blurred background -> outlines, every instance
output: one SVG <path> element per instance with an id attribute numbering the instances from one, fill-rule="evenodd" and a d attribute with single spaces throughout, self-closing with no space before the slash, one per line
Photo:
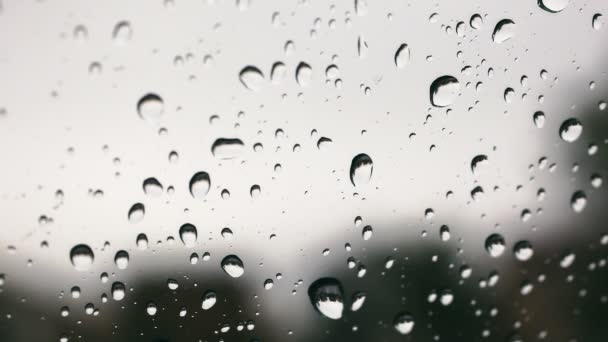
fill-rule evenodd
<path id="1" fill-rule="evenodd" d="M 608 302 L 606 186 L 608 127 L 608 2 L 597 0 L 456 1 L 286 0 L 0 0 L 0 154 L 4 161 L 0 177 L 0 341 L 544 341 L 606 341 Z"/>

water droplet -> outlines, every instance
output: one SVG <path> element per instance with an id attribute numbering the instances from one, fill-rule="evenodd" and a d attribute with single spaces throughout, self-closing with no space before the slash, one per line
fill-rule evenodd
<path id="1" fill-rule="evenodd" d="M 112 285 L 111 289 L 112 297 L 115 301 L 119 301 L 123 299 L 124 298 L 126 293 L 125 286 L 122 282 L 114 282 Z"/>
<path id="2" fill-rule="evenodd" d="M 227 227 L 222 229 L 221 234 L 222 237 L 227 240 L 231 240 L 233 237 L 233 233 L 231 229 Z"/>
<path id="3" fill-rule="evenodd" d="M 148 240 L 146 235 L 142 233 L 138 235 L 136 240 L 136 244 L 139 250 L 146 250 L 148 246 Z"/>
<path id="4" fill-rule="evenodd" d="M 237 157 L 241 155 L 245 151 L 245 147 L 243 142 L 239 139 L 235 138 L 218 138 L 213 144 L 211 149 L 212 153 L 216 158 L 223 159 L 232 159 Z"/>
<path id="5" fill-rule="evenodd" d="M 592 18 L 592 25 L 593 29 L 598 30 L 599 30 L 602 28 L 603 24 L 603 18 L 602 14 L 598 13 L 596 14 L 594 14 Z"/>
<path id="6" fill-rule="evenodd" d="M 373 234 L 373 230 L 371 226 L 367 225 L 369 226 L 365 226 L 362 230 L 362 237 L 364 241 L 370 240 Z"/>
<path id="7" fill-rule="evenodd" d="M 485 246 L 486 250 L 490 255 L 491 257 L 495 258 L 500 257 L 503 253 L 505 249 L 505 241 L 501 234 L 492 234 L 485 240 Z"/>
<path id="8" fill-rule="evenodd" d="M 127 21 L 120 21 L 114 27 L 112 36 L 115 43 L 120 46 L 125 45 L 131 40 L 133 32 L 130 23 Z"/>
<path id="9" fill-rule="evenodd" d="M 509 19 L 501 19 L 496 25 L 492 34 L 492 38 L 494 42 L 500 44 L 514 37 L 516 28 L 515 22 Z"/>
<path id="10" fill-rule="evenodd" d="M 187 248 L 191 248 L 195 246 L 196 245 L 197 237 L 197 230 L 195 226 L 189 223 L 185 223 L 180 227 L 179 232 L 180 238 L 182 242 Z"/>
<path id="11" fill-rule="evenodd" d="M 477 202 L 481 201 L 484 196 L 484 191 L 482 187 L 481 186 L 477 186 L 472 190 L 471 191 L 471 198 L 476 202 Z"/>
<path id="12" fill-rule="evenodd" d="M 143 204 L 141 203 L 136 203 L 129 209 L 128 216 L 128 221 L 133 224 L 135 224 L 142 221 L 145 215 L 145 208 Z"/>
<path id="13" fill-rule="evenodd" d="M 146 310 L 147 314 L 151 316 L 154 316 L 157 312 L 157 307 L 155 303 L 153 302 L 149 302 L 147 305 Z"/>
<path id="14" fill-rule="evenodd" d="M 545 121 L 545 116 L 544 112 L 540 111 L 538 111 L 534 113 L 533 117 L 533 121 L 536 127 L 539 128 L 540 128 L 544 127 Z"/>
<path id="15" fill-rule="evenodd" d="M 271 82 L 274 84 L 278 84 L 282 82 L 282 81 L 285 77 L 287 70 L 286 65 L 282 62 L 278 62 L 274 63 L 271 69 Z"/>
<path id="16" fill-rule="evenodd" d="M 350 179 L 352 184 L 357 187 L 369 183 L 373 172 L 373 163 L 371 158 L 366 154 L 357 154 L 353 159 L 351 163 L 350 172 Z"/>
<path id="17" fill-rule="evenodd" d="M 583 211 L 586 206 L 587 202 L 587 198 L 585 193 L 582 191 L 577 191 L 572 195 L 571 200 L 571 206 L 573 210 L 577 213 L 579 213 Z"/>
<path id="18" fill-rule="evenodd" d="M 230 276 L 234 278 L 240 278 L 244 273 L 244 267 L 243 263 L 239 257 L 235 255 L 229 255 L 225 257 L 221 262 L 221 266 L 224 271 Z"/>
<path id="19" fill-rule="evenodd" d="M 321 278 L 311 284 L 308 290 L 308 294 L 311 302 L 314 308 L 325 317 L 335 320 L 342 318 L 344 306 L 343 299 L 343 291 L 341 283 L 336 278 Z"/>
<path id="20" fill-rule="evenodd" d="M 260 197 L 261 195 L 261 188 L 258 184 L 254 185 L 250 188 L 250 194 L 251 198 L 255 199 Z"/>
<path id="21" fill-rule="evenodd" d="M 259 91 L 262 87 L 265 81 L 264 75 L 257 67 L 253 66 L 247 66 L 241 70 L 239 74 L 239 78 L 241 83 L 248 89 L 252 91 Z"/>
<path id="22" fill-rule="evenodd" d="M 164 191 L 162 184 L 155 178 L 152 177 L 145 179 L 143 183 L 143 190 L 146 195 L 153 197 L 160 197 L 163 193 L 163 189 Z"/>
<path id="23" fill-rule="evenodd" d="M 351 301 L 351 311 L 355 312 L 359 310 L 363 305 L 365 301 L 366 297 L 366 296 L 365 292 L 357 292 L 353 294 Z"/>
<path id="24" fill-rule="evenodd" d="M 570 251 L 565 251 L 567 252 L 564 252 L 560 261 L 560 267 L 564 268 L 568 268 L 569 267 L 574 263 L 576 256 L 575 254 Z"/>
<path id="25" fill-rule="evenodd" d="M 475 14 L 473 15 L 472 15 L 469 22 L 471 27 L 477 30 L 481 29 L 483 25 L 483 20 L 480 14 Z"/>
<path id="26" fill-rule="evenodd" d="M 322 151 L 327 151 L 331 145 L 333 141 L 329 138 L 325 137 L 321 137 L 317 142 L 317 148 Z"/>
<path id="27" fill-rule="evenodd" d="M 168 279 L 167 281 L 167 285 L 170 290 L 177 290 L 179 286 L 177 280 L 173 279 Z"/>
<path id="28" fill-rule="evenodd" d="M 364 16 L 367 14 L 368 10 L 367 0 L 356 0 L 354 1 L 355 13 L 359 16 Z"/>
<path id="29" fill-rule="evenodd" d="M 398 68 L 403 68 L 410 63 L 410 61 L 411 55 L 409 46 L 406 44 L 401 44 L 398 48 L 394 56 L 394 60 L 395 64 Z"/>
<path id="30" fill-rule="evenodd" d="M 566 8 L 569 3 L 570 0 L 538 0 L 538 5 L 543 9 L 547 11 L 552 13 L 556 13 L 561 11 Z"/>
<path id="31" fill-rule="evenodd" d="M 394 327 L 400 334 L 405 335 L 410 334 L 414 327 L 414 319 L 413 317 L 410 313 L 404 312 L 396 315 L 396 316 L 393 323 Z"/>
<path id="32" fill-rule="evenodd" d="M 217 296 L 216 292 L 209 290 L 203 294 L 201 306 L 203 310 L 208 310 L 212 308 L 215 304 L 217 300 Z"/>
<path id="33" fill-rule="evenodd" d="M 580 136 L 582 132 L 583 128 L 582 124 L 577 119 L 573 118 L 569 118 L 563 122 L 561 126 L 559 132 L 562 139 L 567 142 L 573 142 L 577 140 Z"/>
<path id="34" fill-rule="evenodd" d="M 164 102 L 162 98 L 158 95 L 154 93 L 148 93 L 141 97 L 137 104 L 137 108 L 138 114 L 142 119 L 153 122 L 154 121 L 158 121 L 162 116 L 164 112 Z"/>
<path id="35" fill-rule="evenodd" d="M 201 199 L 205 197 L 209 191 L 211 185 L 210 182 L 210 178 L 208 172 L 200 171 L 193 175 L 189 183 L 190 192 L 193 197 L 197 199 Z"/>
<path id="36" fill-rule="evenodd" d="M 515 92 L 514 89 L 510 88 L 506 88 L 504 92 L 504 99 L 506 103 L 511 103 L 513 100 L 515 96 Z"/>
<path id="37" fill-rule="evenodd" d="M 433 81 L 430 87 L 430 99 L 433 106 L 439 107 L 443 107 L 451 105 L 458 95 L 460 88 L 460 83 L 456 78 L 452 76 L 446 75 L 447 76 L 442 76 Z"/>
<path id="38" fill-rule="evenodd" d="M 267 279 L 265 280 L 263 285 L 265 290 L 269 290 L 273 288 L 274 283 L 272 279 Z"/>
<path id="39" fill-rule="evenodd" d="M 450 304 L 453 302 L 454 296 L 450 289 L 444 289 L 441 294 L 440 297 L 440 303 L 445 306 L 451 305 Z"/>
<path id="40" fill-rule="evenodd" d="M 358 56 L 363 59 L 364 58 L 366 58 L 368 51 L 369 47 L 368 44 L 365 39 L 362 35 L 359 35 L 357 42 L 357 46 Z"/>
<path id="41" fill-rule="evenodd" d="M 483 173 L 483 171 L 488 164 L 488 159 L 486 155 L 477 155 L 472 159 L 471 163 L 471 167 L 472 173 L 476 176 L 478 176 Z"/>
<path id="42" fill-rule="evenodd" d="M 129 255 L 127 251 L 121 250 L 116 253 L 114 260 L 115 264 L 117 268 L 123 270 L 127 268 L 129 263 Z"/>
<path id="43" fill-rule="evenodd" d="M 296 69 L 296 80 L 299 85 L 303 87 L 307 86 L 310 84 L 312 77 L 312 69 L 309 64 L 308 64 L 304 62 L 300 62 Z"/>
<path id="44" fill-rule="evenodd" d="M 446 225 L 442 225 L 440 228 L 439 234 L 441 241 L 445 241 L 443 242 L 449 241 L 451 236 L 449 227 Z"/>
<path id="45" fill-rule="evenodd" d="M 73 247 L 70 252 L 70 259 L 72 264 L 77 271 L 85 271 L 89 270 L 92 265 L 94 260 L 94 256 L 93 252 L 89 246 L 84 244 L 80 244 Z"/>
<path id="46" fill-rule="evenodd" d="M 514 249 L 514 253 L 517 260 L 522 261 L 526 261 L 530 260 L 534 253 L 532 246 L 529 241 L 520 241 L 515 244 Z"/>

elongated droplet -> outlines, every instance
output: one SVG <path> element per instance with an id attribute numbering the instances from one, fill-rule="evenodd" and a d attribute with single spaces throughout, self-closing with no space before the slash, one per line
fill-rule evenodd
<path id="1" fill-rule="evenodd" d="M 495 43 L 500 44 L 514 37 L 516 29 L 516 25 L 515 22 L 509 19 L 501 19 L 496 25 L 492 35 L 492 38 Z"/>
<path id="2" fill-rule="evenodd" d="M 185 223 L 180 227 L 179 232 L 180 238 L 182 242 L 187 248 L 191 248 L 195 246 L 196 245 L 197 237 L 197 228 L 193 225 L 189 223 Z"/>
<path id="3" fill-rule="evenodd" d="M 336 278 L 321 278 L 311 284 L 308 290 L 308 294 L 311 302 L 314 308 L 325 317 L 335 320 L 342 318 L 344 306 L 343 299 L 343 291 L 341 283 Z"/>
<path id="4" fill-rule="evenodd" d="M 193 197 L 197 199 L 201 199 L 205 197 L 209 191 L 211 185 L 210 182 L 210 178 L 208 172 L 200 171 L 193 175 L 189 183 L 190 192 Z"/>
<path id="5" fill-rule="evenodd" d="M 304 62 L 300 62 L 296 69 L 296 80 L 299 85 L 303 87 L 307 86 L 310 84 L 312 77 L 312 69 L 309 64 L 308 64 Z"/>
<path id="6" fill-rule="evenodd" d="M 234 138 L 218 138 L 213 144 L 211 149 L 213 154 L 216 158 L 223 159 L 232 159 L 237 157 L 243 153 L 245 149 L 244 143 L 240 139 Z"/>
<path id="7" fill-rule="evenodd" d="M 399 68 L 403 68 L 410 63 L 410 49 L 408 45 L 406 44 L 401 44 L 398 48 L 395 54 L 394 59 L 395 65 Z"/>
<path id="8" fill-rule="evenodd" d="M 351 183 L 355 186 L 361 186 L 368 183 L 371 179 L 373 171 L 373 162 L 371 158 L 366 154 L 362 153 L 354 157 L 351 163 L 350 172 L 350 177 Z"/>
<path id="9" fill-rule="evenodd" d="M 211 290 L 207 290 L 203 295 L 202 299 L 202 303 L 201 305 L 203 310 L 208 310 L 212 308 L 215 304 L 217 300 L 217 293 Z"/>
<path id="10" fill-rule="evenodd" d="M 128 219 L 130 223 L 134 224 L 142 221 L 145 215 L 145 208 L 143 204 L 141 203 L 135 203 L 129 210 L 128 215 Z"/>

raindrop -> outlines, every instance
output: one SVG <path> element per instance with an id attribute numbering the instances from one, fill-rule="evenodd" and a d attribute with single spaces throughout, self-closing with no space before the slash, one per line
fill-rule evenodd
<path id="1" fill-rule="evenodd" d="M 131 40 L 132 36 L 132 29 L 130 23 L 127 21 L 120 21 L 114 27 L 112 36 L 115 43 L 120 46 L 125 45 Z"/>
<path id="2" fill-rule="evenodd" d="M 596 13 L 598 14 L 594 14 L 592 18 L 592 25 L 593 29 L 598 30 L 599 30 L 602 28 L 603 24 L 603 18 L 602 14 Z"/>
<path id="3" fill-rule="evenodd" d="M 317 148 L 322 151 L 324 151 L 328 150 L 331 145 L 333 141 L 329 138 L 325 137 L 321 137 L 318 141 L 317 144 Z"/>
<path id="4" fill-rule="evenodd" d="M 187 248 L 191 248 L 195 246 L 196 245 L 197 237 L 197 230 L 195 226 L 189 223 L 185 223 L 180 227 L 179 232 L 180 238 L 182 242 Z"/>
<path id="5" fill-rule="evenodd" d="M 503 19 L 498 22 L 495 27 L 492 36 L 493 42 L 500 44 L 512 38 L 515 34 L 516 26 L 515 22 L 509 19 Z"/>
<path id="6" fill-rule="evenodd" d="M 400 334 L 405 335 L 410 334 L 414 327 L 414 319 L 412 315 L 410 313 L 404 312 L 405 313 L 401 313 L 397 314 L 395 318 L 393 323 L 394 327 Z"/>
<path id="7" fill-rule="evenodd" d="M 220 138 L 216 139 L 212 146 L 211 150 L 213 155 L 217 158 L 222 159 L 232 159 L 237 157 L 243 153 L 245 149 L 244 143 L 240 139 L 234 138 Z"/>
<path id="8" fill-rule="evenodd" d="M 515 244 L 514 249 L 514 253 L 517 260 L 522 261 L 526 261 L 530 260 L 534 253 L 532 246 L 529 241 L 520 241 Z"/>
<path id="9" fill-rule="evenodd" d="M 561 125 L 559 130 L 560 136 L 564 141 L 569 142 L 573 142 L 577 140 L 580 136 L 582 132 L 583 128 L 582 124 L 576 118 L 571 118 L 564 121 Z"/>
<path id="10" fill-rule="evenodd" d="M 222 229 L 221 234 L 222 237 L 227 240 L 231 240 L 233 237 L 233 233 L 231 229 L 227 227 Z"/>
<path id="11" fill-rule="evenodd" d="M 366 294 L 363 292 L 358 292 L 354 293 L 351 299 L 351 311 L 355 312 L 356 311 L 357 311 L 362 307 L 364 303 L 366 298 Z"/>
<path id="12" fill-rule="evenodd" d="M 143 204 L 141 203 L 136 203 L 129 209 L 128 216 L 128 221 L 133 224 L 137 223 L 142 221 L 145 215 L 145 208 Z"/>
<path id="13" fill-rule="evenodd" d="M 89 270 L 92 265 L 94 260 L 94 256 L 93 252 L 89 246 L 84 244 L 80 244 L 73 247 L 70 252 L 70 259 L 72 264 L 77 271 L 85 271 Z"/>
<path id="14" fill-rule="evenodd" d="M 141 97 L 137 104 L 137 108 L 138 114 L 142 119 L 149 121 L 156 121 L 160 119 L 164 112 L 164 102 L 162 98 L 158 95 L 154 93 L 148 93 Z"/>
<path id="15" fill-rule="evenodd" d="M 121 282 L 114 282 L 112 285 L 111 289 L 112 297 L 115 301 L 119 301 L 123 299 L 125 296 L 126 291 L 125 289 L 125 285 Z"/>
<path id="16" fill-rule="evenodd" d="M 351 163 L 350 172 L 350 177 L 351 183 L 355 186 L 361 186 L 368 183 L 371 179 L 372 174 L 373 170 L 373 163 L 371 158 L 366 154 L 357 154 L 353 159 Z"/>
<path id="17" fill-rule="evenodd" d="M 217 296 L 216 292 L 209 290 L 203 294 L 201 306 L 203 310 L 208 310 L 212 308 L 215 304 L 217 300 Z"/>
<path id="18" fill-rule="evenodd" d="M 503 237 L 499 234 L 492 234 L 485 240 L 485 248 L 491 257 L 495 258 L 500 257 L 503 253 L 505 249 L 505 241 Z"/>
<path id="19" fill-rule="evenodd" d="M 150 302 L 147 304 L 146 311 L 149 316 L 154 316 L 157 312 L 157 307 L 155 303 L 154 302 Z"/>
<path id="20" fill-rule="evenodd" d="M 138 235 L 136 239 L 136 244 L 139 250 L 146 250 L 148 246 L 148 240 L 146 235 L 142 233 Z"/>
<path id="21" fill-rule="evenodd" d="M 122 250 L 118 251 L 115 255 L 114 262 L 118 269 L 123 270 L 127 268 L 129 263 L 129 255 L 126 251 Z"/>
<path id="22" fill-rule="evenodd" d="M 398 68 L 403 68 L 410 63 L 411 54 L 409 46 L 406 44 L 401 44 L 398 48 L 394 56 L 394 60 L 395 64 Z"/>
<path id="23" fill-rule="evenodd" d="M 308 294 L 311 302 L 314 308 L 325 317 L 335 320 L 342 318 L 344 306 L 343 299 L 343 291 L 341 283 L 336 278 L 321 278 L 311 284 L 308 290 Z"/>
<path id="24" fill-rule="evenodd" d="M 453 76 L 445 75 L 447 76 L 442 76 L 433 81 L 430 87 L 430 99 L 433 106 L 439 107 L 443 107 L 451 105 L 458 95 L 460 88 L 460 84 L 458 80 Z"/>
<path id="25" fill-rule="evenodd" d="M 257 91 L 261 89 L 265 81 L 263 73 L 255 66 L 247 66 L 241 70 L 239 74 L 239 78 L 241 83 L 248 89 L 252 91 Z"/>
<path id="26" fill-rule="evenodd" d="M 309 64 L 308 64 L 304 62 L 300 62 L 296 69 L 296 80 L 299 85 L 303 87 L 307 86 L 310 84 L 312 77 L 312 69 Z"/>
<path id="27" fill-rule="evenodd" d="M 476 176 L 479 176 L 488 164 L 488 159 L 486 155 L 477 155 L 472 159 L 471 164 L 471 169 L 472 173 Z"/>
<path id="28" fill-rule="evenodd" d="M 274 84 L 278 84 L 282 82 L 282 81 L 285 77 L 287 70 L 286 65 L 282 62 L 278 62 L 274 63 L 271 69 L 271 82 Z"/>
<path id="29" fill-rule="evenodd" d="M 273 288 L 274 283 L 272 279 L 267 279 L 265 280 L 263 285 L 265 290 L 269 290 Z"/>
<path id="30" fill-rule="evenodd" d="M 560 267 L 563 268 L 567 268 L 571 266 L 574 262 L 576 257 L 576 255 L 570 251 L 567 251 L 563 253 L 563 254 L 560 261 Z"/>
<path id="31" fill-rule="evenodd" d="M 244 273 L 244 267 L 243 263 L 239 257 L 235 255 L 229 255 L 225 257 L 221 262 L 221 266 L 224 271 L 230 276 L 234 278 L 240 278 Z"/>
<path id="32" fill-rule="evenodd" d="M 583 211 L 586 206 L 587 202 L 587 198 L 585 193 L 582 191 L 577 191 L 572 195 L 571 200 L 571 206 L 573 210 L 577 213 L 579 213 Z"/>
<path id="33" fill-rule="evenodd" d="M 449 227 L 446 225 L 441 225 L 439 233 L 441 241 L 449 241 L 451 236 Z"/>
<path id="34" fill-rule="evenodd" d="M 371 226 L 367 225 L 369 226 L 365 226 L 362 230 L 362 237 L 364 241 L 370 240 L 373 234 L 373 230 Z"/>
<path id="35" fill-rule="evenodd" d="M 143 190 L 146 195 L 153 197 L 160 197 L 163 193 L 163 188 L 162 184 L 155 178 L 151 177 L 146 179 L 145 179 L 143 183 Z"/>
<path id="36" fill-rule="evenodd" d="M 193 197 L 197 199 L 201 199 L 205 197 L 209 191 L 211 185 L 210 182 L 210 178 L 208 172 L 200 171 L 193 175 L 189 183 L 190 192 Z"/>
<path id="37" fill-rule="evenodd" d="M 477 30 L 481 29 L 483 25 L 483 20 L 480 14 L 475 14 L 473 15 L 472 15 L 469 22 L 471 27 Z"/>
<path id="38" fill-rule="evenodd" d="M 177 290 L 179 286 L 177 280 L 173 279 L 168 279 L 167 281 L 167 285 L 170 290 Z"/>
<path id="39" fill-rule="evenodd" d="M 533 121 L 536 127 L 539 128 L 540 128 L 544 127 L 545 121 L 545 116 L 544 112 L 540 111 L 538 111 L 534 113 L 533 117 Z"/>
<path id="40" fill-rule="evenodd" d="M 566 8 L 569 3 L 570 0 L 538 0 L 538 5 L 543 9 L 547 11 L 552 13 L 556 13 L 561 11 Z"/>

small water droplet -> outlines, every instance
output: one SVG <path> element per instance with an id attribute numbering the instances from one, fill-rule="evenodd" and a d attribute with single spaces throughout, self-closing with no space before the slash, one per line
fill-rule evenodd
<path id="1" fill-rule="evenodd" d="M 129 255 L 127 251 L 121 250 L 116 253 L 114 260 L 115 264 L 117 268 L 123 270 L 127 268 L 129 263 Z"/>
<path id="2" fill-rule="evenodd" d="M 112 297 L 115 301 L 121 301 L 125 296 L 126 292 L 125 285 L 121 282 L 114 282 L 112 285 L 111 289 Z"/>
<path id="3" fill-rule="evenodd" d="M 401 44 L 398 48 L 394 56 L 394 60 L 395 64 L 398 68 L 403 68 L 410 63 L 411 54 L 410 51 L 408 44 Z"/>
<path id="4" fill-rule="evenodd" d="M 126 45 L 130 41 L 132 37 L 133 31 L 129 22 L 127 21 L 119 21 L 114 27 L 112 36 L 115 43 L 120 46 Z"/>
<path id="5" fill-rule="evenodd" d="M 300 62 L 296 69 L 296 80 L 299 85 L 303 87 L 307 86 L 311 83 L 312 75 L 312 69 L 310 65 L 304 62 Z"/>
<path id="6" fill-rule="evenodd" d="M 196 245 L 197 237 L 197 229 L 194 225 L 189 223 L 185 223 L 180 227 L 179 232 L 180 238 L 182 242 L 187 248 L 191 248 L 195 246 Z"/>
<path id="7" fill-rule="evenodd" d="M 137 107 L 138 115 L 143 119 L 151 122 L 158 121 L 162 116 L 164 112 L 164 102 L 162 98 L 158 95 L 154 93 L 147 93 L 138 100 Z"/>
<path id="8" fill-rule="evenodd" d="M 399 333 L 403 335 L 407 335 L 410 334 L 414 327 L 415 322 L 413 317 L 410 313 L 404 312 L 396 315 L 396 316 L 393 323 L 394 327 Z"/>
<path id="9" fill-rule="evenodd" d="M 163 193 L 163 189 L 164 191 L 162 184 L 155 178 L 151 177 L 146 179 L 145 179 L 142 186 L 145 194 L 151 197 L 160 197 Z"/>
<path id="10" fill-rule="evenodd" d="M 253 66 L 247 66 L 241 70 L 239 74 L 239 78 L 241 83 L 248 89 L 252 91 L 259 91 L 262 87 L 265 81 L 264 75 L 257 67 Z"/>
<path id="11" fill-rule="evenodd" d="M 145 215 L 145 208 L 143 204 L 141 203 L 136 203 L 129 209 L 128 216 L 128 221 L 133 224 L 135 224 L 142 221 Z"/>
<path id="12" fill-rule="evenodd" d="M 192 196 L 197 199 L 201 199 L 205 197 L 209 191 L 211 186 L 210 179 L 208 172 L 200 171 L 193 175 L 189 183 L 189 189 Z"/>
<path id="13" fill-rule="evenodd" d="M 485 240 L 485 247 L 490 256 L 494 258 L 500 257 L 503 253 L 505 249 L 505 241 L 501 234 L 492 234 Z"/>
<path id="14" fill-rule="evenodd" d="M 211 290 L 208 290 L 203 294 L 201 306 L 203 310 L 208 310 L 212 308 L 215 304 L 217 301 L 217 293 Z"/>
<path id="15" fill-rule="evenodd" d="M 574 212 L 579 213 L 583 211 L 586 206 L 587 202 L 587 198 L 585 193 L 582 191 L 577 191 L 572 195 L 571 200 L 571 206 L 574 211 Z"/>
<path id="16" fill-rule="evenodd" d="M 532 246 L 529 241 L 520 241 L 515 244 L 514 249 L 514 253 L 517 260 L 522 261 L 526 261 L 530 260 L 534 253 Z"/>
<path id="17" fill-rule="evenodd" d="M 77 271 L 85 271 L 89 270 L 93 263 L 94 259 L 94 253 L 88 245 L 80 244 L 73 247 L 70 252 L 70 259 L 72 264 Z"/>

